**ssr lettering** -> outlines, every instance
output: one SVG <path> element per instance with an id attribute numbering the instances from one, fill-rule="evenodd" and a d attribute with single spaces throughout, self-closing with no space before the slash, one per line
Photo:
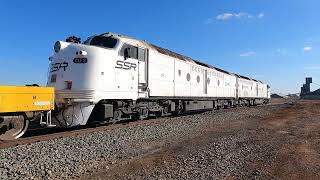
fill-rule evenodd
<path id="1" fill-rule="evenodd" d="M 60 63 L 56 63 L 52 64 L 51 69 L 50 73 L 51 72 L 55 72 L 61 70 L 59 69 L 63 69 L 63 71 L 66 71 L 67 66 L 68 68 L 68 63 L 67 62 L 64 62 Z"/>
<path id="2" fill-rule="evenodd" d="M 127 70 L 135 69 L 133 70 L 136 71 L 137 65 L 135 63 L 127 62 L 119 60 L 116 62 L 116 64 L 115 68 Z"/>

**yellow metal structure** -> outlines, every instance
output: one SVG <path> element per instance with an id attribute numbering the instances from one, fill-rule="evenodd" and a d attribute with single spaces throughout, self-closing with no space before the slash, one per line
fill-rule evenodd
<path id="1" fill-rule="evenodd" d="M 39 87 L 19 86 L 0 86 L 0 113 L 15 112 L 19 112 L 42 111 L 49 111 L 54 109 L 54 88 L 48 87 Z"/>

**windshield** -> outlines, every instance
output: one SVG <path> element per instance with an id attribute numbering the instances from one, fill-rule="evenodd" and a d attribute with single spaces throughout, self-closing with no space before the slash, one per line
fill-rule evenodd
<path id="1" fill-rule="evenodd" d="M 103 47 L 110 48 L 114 48 L 116 45 L 118 41 L 117 39 L 110 37 L 100 36 L 96 36 L 94 37 L 93 37 L 90 43 L 90 45 L 100 46 Z"/>

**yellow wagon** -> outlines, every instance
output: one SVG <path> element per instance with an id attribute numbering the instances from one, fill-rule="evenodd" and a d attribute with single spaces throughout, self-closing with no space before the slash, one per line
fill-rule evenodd
<path id="1" fill-rule="evenodd" d="M 22 136 L 26 131 L 29 125 L 29 121 L 35 120 L 38 116 L 42 120 L 43 116 L 47 114 L 47 120 L 51 118 L 51 110 L 54 110 L 54 88 L 48 87 L 19 86 L 0 86 L 0 140 L 9 140 L 16 139 Z"/>

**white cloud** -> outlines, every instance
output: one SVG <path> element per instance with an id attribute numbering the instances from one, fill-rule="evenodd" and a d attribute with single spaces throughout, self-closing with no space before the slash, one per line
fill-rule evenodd
<path id="1" fill-rule="evenodd" d="M 239 19 L 243 19 L 260 18 L 260 19 L 263 18 L 265 15 L 262 13 L 257 14 L 259 15 L 253 15 L 249 13 L 245 12 L 241 12 L 237 13 L 224 13 L 217 15 L 215 19 L 217 20 L 224 21 L 229 20 L 233 18 Z M 213 18 L 208 19 L 212 22 Z"/>
<path id="2" fill-rule="evenodd" d="M 257 53 L 253 51 L 249 51 L 247 52 L 242 53 L 241 52 L 240 57 L 245 57 L 252 56 L 256 54 Z"/>
<path id="3" fill-rule="evenodd" d="M 235 15 L 231 13 L 225 13 L 217 15 L 216 19 L 219 20 L 227 20 L 233 17 Z"/>
<path id="4" fill-rule="evenodd" d="M 307 52 L 312 50 L 312 47 L 308 46 L 307 46 L 302 49 L 304 50 L 302 51 Z"/>
<path id="5" fill-rule="evenodd" d="M 252 18 L 252 15 L 249 14 L 244 12 L 242 12 L 234 14 L 234 17 L 239 18 Z"/>
<path id="6" fill-rule="evenodd" d="M 264 13 L 260 13 L 257 17 L 259 18 L 263 18 L 265 16 Z"/>

